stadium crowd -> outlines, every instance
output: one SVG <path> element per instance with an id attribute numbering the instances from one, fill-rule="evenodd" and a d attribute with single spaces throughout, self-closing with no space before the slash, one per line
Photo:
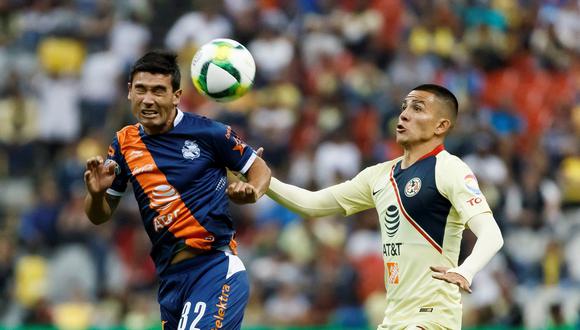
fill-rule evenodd
<path id="1" fill-rule="evenodd" d="M 140 329 L 159 324 L 155 270 L 148 255 L 150 244 L 131 196 L 126 196 L 112 222 L 98 227 L 91 225 L 83 211 L 85 161 L 89 156 L 105 153 L 115 130 L 133 122 L 126 99 L 128 66 L 149 48 L 168 48 L 178 52 L 181 61 L 184 95 L 180 108 L 228 123 L 250 144 L 265 147 L 265 157 L 277 177 L 302 187 L 321 188 L 350 178 L 366 166 L 401 155 L 393 134 L 402 96 L 419 83 L 435 82 L 449 87 L 460 99 L 459 123 L 445 148 L 463 158 L 473 169 L 503 232 L 506 244 L 500 253 L 473 281 L 473 294 L 464 296 L 464 325 L 525 326 L 531 328 L 580 324 L 580 2 L 576 0 L 302 0 L 294 1 L 268 0 L 182 1 L 160 0 L 2 0 L 0 8 L 0 325 L 55 324 L 71 329 L 119 326 Z M 349 218 L 303 219 L 265 197 L 253 206 L 232 206 L 242 256 L 251 277 L 252 293 L 245 317 L 245 325 L 325 325 L 364 328 L 378 324 L 384 309 L 383 270 L 378 223 L 374 209 Z M 204 99 L 193 88 L 188 73 L 190 59 L 201 44 L 218 37 L 230 37 L 246 45 L 256 59 L 257 73 L 253 92 L 236 102 L 221 105 Z M 473 245 L 474 235 L 465 234 L 462 257 Z"/>

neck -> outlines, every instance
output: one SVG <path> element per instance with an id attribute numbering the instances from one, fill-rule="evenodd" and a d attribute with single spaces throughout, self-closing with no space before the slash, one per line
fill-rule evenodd
<path id="1" fill-rule="evenodd" d="M 413 165 L 413 164 L 432 151 L 443 144 L 443 141 L 436 139 L 438 140 L 429 141 L 425 143 L 420 144 L 411 146 L 404 146 L 404 150 L 403 159 L 401 164 L 401 168 L 405 169 Z"/>

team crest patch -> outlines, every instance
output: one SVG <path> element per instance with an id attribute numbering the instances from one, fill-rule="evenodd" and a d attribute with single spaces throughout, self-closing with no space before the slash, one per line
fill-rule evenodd
<path id="1" fill-rule="evenodd" d="M 189 159 L 192 160 L 198 158 L 200 155 L 200 149 L 196 142 L 197 141 L 194 141 L 186 140 L 184 145 L 182 149 L 182 154 L 185 159 Z"/>
<path id="2" fill-rule="evenodd" d="M 405 196 L 409 197 L 413 197 L 414 196 L 420 191 L 421 187 L 421 179 L 417 177 L 413 177 L 415 178 L 410 179 L 405 186 L 404 192 Z"/>

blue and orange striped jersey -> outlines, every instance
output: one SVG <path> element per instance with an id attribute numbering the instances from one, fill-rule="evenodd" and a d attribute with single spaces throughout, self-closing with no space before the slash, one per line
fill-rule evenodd
<path id="1" fill-rule="evenodd" d="M 117 132 L 109 148 L 107 161 L 115 161 L 118 165 L 116 169 L 116 177 L 107 193 L 114 196 L 121 196 L 126 189 L 127 183 L 131 182 L 145 228 L 153 245 L 151 255 L 159 274 L 167 268 L 173 255 L 180 250 L 189 247 L 200 250 L 210 250 L 235 245 L 233 238 L 235 232 L 226 194 L 227 180 L 226 168 L 245 174 L 256 158 L 255 152 L 236 136 L 230 127 L 210 119 L 178 110 L 173 129 L 166 133 L 157 135 L 147 135 L 140 124 L 127 126 Z"/>

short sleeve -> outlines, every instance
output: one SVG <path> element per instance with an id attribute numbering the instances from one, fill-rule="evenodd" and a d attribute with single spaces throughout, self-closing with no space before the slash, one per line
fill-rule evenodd
<path id="1" fill-rule="evenodd" d="M 376 176 L 376 172 L 378 165 L 370 167 L 363 170 L 352 179 L 331 187 L 329 188 L 338 203 L 345 211 L 345 215 L 350 215 L 375 207 L 374 199 L 372 197 L 372 188 L 374 180 Z"/>
<path id="2" fill-rule="evenodd" d="M 491 213 L 491 210 L 484 196 L 479 187 L 477 179 L 469 167 L 457 157 L 454 156 L 442 162 L 440 166 L 437 162 L 436 175 L 437 186 L 440 191 L 451 203 L 459 215 L 460 221 L 464 224 L 474 216 L 483 213 Z"/>
<path id="3" fill-rule="evenodd" d="M 107 157 L 105 164 L 113 162 L 115 163 L 115 172 L 116 176 L 110 188 L 107 190 L 107 194 L 118 197 L 122 196 L 125 191 L 127 187 L 127 183 L 129 178 L 129 174 L 125 166 L 121 166 L 124 164 L 124 158 L 120 150 L 120 146 L 117 137 L 115 137 L 109 147 Z"/>
<path id="4" fill-rule="evenodd" d="M 213 136 L 214 144 L 218 157 L 226 167 L 233 171 L 239 172 L 245 174 L 253 163 L 256 157 L 255 151 L 239 138 L 235 132 L 231 128 L 231 127 L 218 122 L 215 122 L 213 130 Z"/>

